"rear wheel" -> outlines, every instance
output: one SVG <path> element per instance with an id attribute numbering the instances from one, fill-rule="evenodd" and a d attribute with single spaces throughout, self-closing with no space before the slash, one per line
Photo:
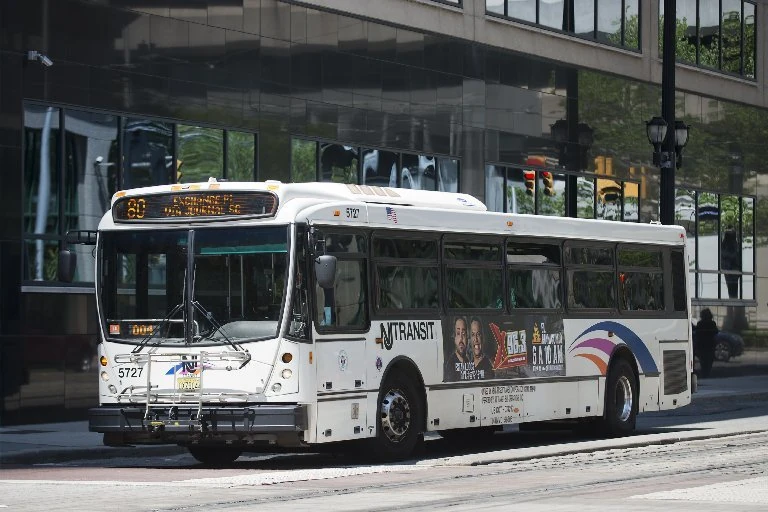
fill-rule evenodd
<path id="1" fill-rule="evenodd" d="M 605 399 L 605 407 L 603 419 L 603 430 L 605 434 L 612 436 L 626 435 L 635 430 L 638 408 L 638 398 L 637 381 L 634 369 L 629 362 L 624 359 L 618 359 L 610 368 L 606 384 Z"/>
<path id="2" fill-rule="evenodd" d="M 190 453 L 195 459 L 203 464 L 210 466 L 219 466 L 229 464 L 233 462 L 242 454 L 242 450 L 225 446 L 195 446 L 191 445 L 187 447 Z"/>
<path id="3" fill-rule="evenodd" d="M 424 407 L 419 393 L 411 378 L 401 373 L 392 373 L 383 383 L 379 397 L 377 425 L 377 436 L 371 440 L 373 453 L 379 460 L 401 460 L 412 454 L 418 442 L 423 440 Z"/>

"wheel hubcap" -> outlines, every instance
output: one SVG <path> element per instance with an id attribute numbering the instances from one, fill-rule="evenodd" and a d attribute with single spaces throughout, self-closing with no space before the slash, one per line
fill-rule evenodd
<path id="1" fill-rule="evenodd" d="M 618 418 L 622 423 L 628 420 L 632 412 L 633 402 L 632 388 L 629 379 L 625 376 L 621 376 L 616 383 L 616 387 L 615 402 Z"/>
<path id="2" fill-rule="evenodd" d="M 391 390 L 383 397 L 381 405 L 381 424 L 383 432 L 391 442 L 400 442 L 405 436 L 410 426 L 411 420 L 411 412 L 410 405 L 407 399 L 400 390 L 395 389 Z"/>

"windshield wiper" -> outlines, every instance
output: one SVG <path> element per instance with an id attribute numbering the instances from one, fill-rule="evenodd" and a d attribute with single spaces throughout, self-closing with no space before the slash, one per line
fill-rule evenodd
<path id="1" fill-rule="evenodd" d="M 149 342 L 163 327 L 165 325 L 169 323 L 171 318 L 179 312 L 184 306 L 184 302 L 181 302 L 172 308 L 168 315 L 162 319 L 156 327 L 132 350 L 132 353 L 137 353 L 141 351 Z"/>
<path id="2" fill-rule="evenodd" d="M 192 304 L 210 323 L 213 327 L 213 329 L 209 335 L 205 336 L 200 335 L 197 339 L 214 339 L 213 334 L 218 331 L 224 339 L 232 346 L 234 350 L 247 352 L 242 347 L 227 336 L 220 323 L 215 318 L 212 312 L 205 309 L 197 300 L 193 300 Z"/>

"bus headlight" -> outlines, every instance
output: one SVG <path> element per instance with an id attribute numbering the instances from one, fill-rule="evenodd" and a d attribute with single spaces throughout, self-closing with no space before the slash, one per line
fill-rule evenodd
<path id="1" fill-rule="evenodd" d="M 117 392 L 117 388 L 112 384 L 111 383 L 108 387 L 109 391 L 113 394 L 116 394 Z"/>
<path id="2" fill-rule="evenodd" d="M 280 383 L 274 383 L 271 388 L 273 392 L 277 393 L 281 390 L 282 386 Z"/>
<path id="3" fill-rule="evenodd" d="M 282 378 L 287 380 L 288 379 L 292 376 L 292 371 L 289 369 L 284 369 L 281 373 Z"/>
<path id="4" fill-rule="evenodd" d="M 100 374 L 101 379 L 105 382 L 109 381 L 109 376 L 107 372 L 106 371 L 102 371 Z"/>

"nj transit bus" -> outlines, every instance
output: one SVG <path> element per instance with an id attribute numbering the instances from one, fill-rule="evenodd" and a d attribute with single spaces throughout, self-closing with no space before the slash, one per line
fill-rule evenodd
<path id="1" fill-rule="evenodd" d="M 97 231 L 95 284 L 100 325 L 99 406 L 89 411 L 89 426 L 110 445 L 171 443 L 186 446 L 200 462 L 223 464 L 234 460 L 244 451 L 295 448 L 354 440 L 369 442 L 372 453 L 383 459 L 406 459 L 428 431 L 439 431 L 444 437 L 486 434 L 515 423 L 530 428 L 548 421 L 568 421 L 610 436 L 632 433 L 639 412 L 673 409 L 690 403 L 693 384 L 691 330 L 684 229 L 673 227 L 488 212 L 477 198 L 464 194 L 327 183 L 286 184 L 218 182 L 213 179 L 206 183 L 150 187 L 117 192 Z M 72 279 L 75 253 L 64 250 L 59 261 L 63 279 Z"/>

